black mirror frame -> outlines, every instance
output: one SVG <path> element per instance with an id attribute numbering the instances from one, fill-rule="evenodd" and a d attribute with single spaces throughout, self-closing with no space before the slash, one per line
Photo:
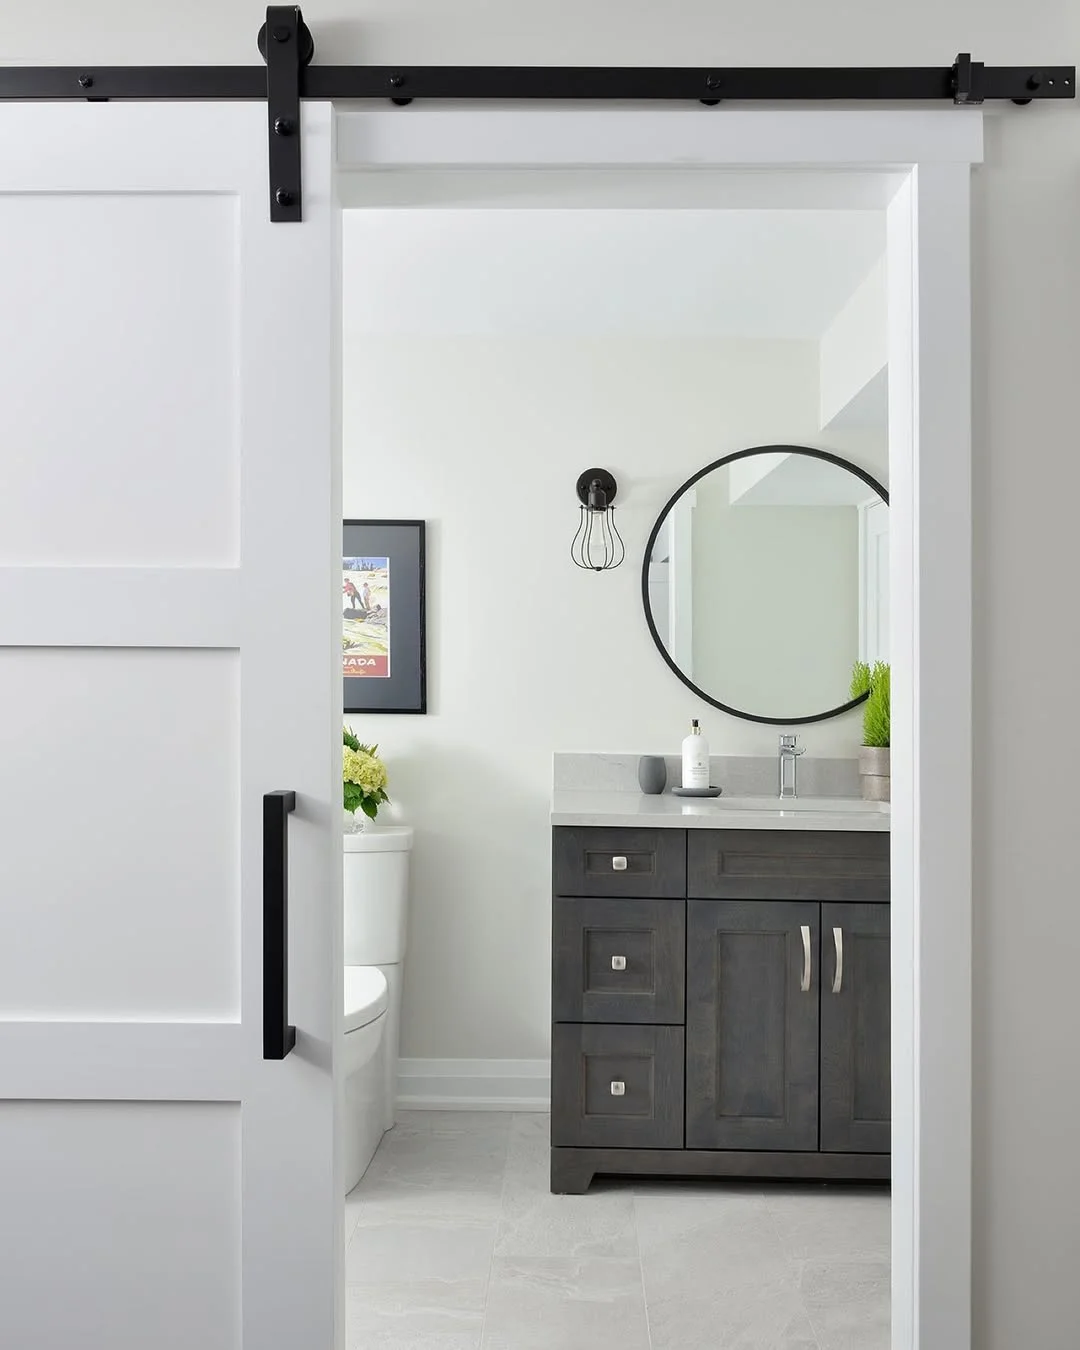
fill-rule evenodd
<path id="1" fill-rule="evenodd" d="M 859 706 L 868 696 L 863 694 L 828 711 L 800 717 L 768 717 L 739 710 L 712 697 L 698 686 L 677 666 L 660 637 L 653 618 L 649 596 L 649 569 L 652 552 L 659 532 L 669 513 L 681 496 L 698 481 L 713 470 L 747 457 L 768 453 L 796 454 L 820 460 L 842 468 L 853 474 L 881 497 L 885 504 L 889 506 L 889 493 L 872 475 L 840 456 L 808 447 L 788 445 L 761 445 L 738 451 L 711 462 L 684 482 L 668 500 L 656 520 L 647 541 L 642 564 L 641 585 L 643 609 L 650 634 L 663 659 L 676 676 L 701 699 L 712 706 L 742 720 L 771 725 L 802 725 L 831 719 Z"/>

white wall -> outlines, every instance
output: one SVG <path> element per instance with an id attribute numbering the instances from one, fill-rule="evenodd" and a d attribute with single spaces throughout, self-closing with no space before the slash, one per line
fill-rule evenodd
<path id="1" fill-rule="evenodd" d="M 640 605 L 640 563 L 650 527 L 668 497 L 693 470 L 739 447 L 770 441 L 818 444 L 816 343 L 694 340 L 394 337 L 352 339 L 345 350 L 345 515 L 425 517 L 429 522 L 429 716 L 348 719 L 366 738 L 378 740 L 389 762 L 395 806 L 418 830 L 403 1049 L 407 1057 L 522 1058 L 547 1055 L 549 1040 L 549 800 L 553 749 L 675 753 L 692 715 L 700 717 L 714 753 L 775 753 L 777 729 L 731 718 L 702 703 L 673 676 L 651 642 Z M 573 568 L 568 549 L 577 524 L 576 477 L 591 464 L 610 468 L 619 482 L 616 520 L 627 544 L 627 562 L 618 570 L 598 575 Z M 854 754 L 858 740 L 857 713 L 802 730 L 810 753 Z"/>
<path id="2" fill-rule="evenodd" d="M 1080 1096 L 1071 998 L 1080 933 L 1074 858 L 1066 843 L 1076 828 L 1073 756 L 1055 751 L 1064 731 L 1062 684 L 1080 663 L 1080 629 L 1075 621 L 1075 503 L 1080 497 L 1080 457 L 1074 453 L 1076 362 L 1073 320 L 1080 304 L 1080 109 L 1062 104 L 990 111 L 986 164 L 974 174 L 976 815 L 974 1301 L 976 1350 L 1072 1346 L 1079 1311 L 1072 1256 L 1080 1247 L 1080 1152 L 1074 1144 Z M 532 64 L 699 64 L 710 54 L 729 65 L 947 64 L 962 49 L 989 63 L 1074 62 L 1080 57 L 1080 6 L 1056 0 L 913 0 L 902 9 L 830 0 L 811 6 L 772 0 L 753 5 L 686 0 L 677 8 L 602 0 L 491 5 L 488 0 L 414 0 L 392 5 L 365 0 L 310 0 L 305 8 L 324 61 Z M 38 0 L 8 7 L 3 61 L 20 64 L 253 62 L 262 7 L 247 0 L 195 0 L 184 7 L 158 0 Z M 423 490 L 409 495 L 407 510 L 424 513 Z"/>

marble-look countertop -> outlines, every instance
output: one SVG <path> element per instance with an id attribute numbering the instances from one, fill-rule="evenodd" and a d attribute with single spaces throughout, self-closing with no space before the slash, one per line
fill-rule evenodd
<path id="1" fill-rule="evenodd" d="M 659 828 L 833 830 L 889 832 L 890 828 L 890 804 L 865 801 L 855 798 L 810 798 L 785 799 L 758 797 L 681 798 L 670 793 L 651 795 L 625 791 L 616 792 L 558 789 L 553 792 L 551 818 L 552 826 L 581 826 Z"/>

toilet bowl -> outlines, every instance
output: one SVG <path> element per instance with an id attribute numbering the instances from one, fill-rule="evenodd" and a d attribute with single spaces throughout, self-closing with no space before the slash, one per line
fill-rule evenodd
<path id="1" fill-rule="evenodd" d="M 344 835 L 344 957 L 346 966 L 377 967 L 385 977 L 388 987 L 384 1060 L 383 1129 L 393 1127 L 401 1017 L 403 967 L 406 944 L 410 854 L 413 843 L 413 828 L 405 826 L 370 826 L 361 833 Z"/>
<path id="2" fill-rule="evenodd" d="M 344 973 L 344 1059 L 345 1105 L 343 1125 L 343 1158 L 346 1192 L 351 1191 L 364 1174 L 384 1133 L 386 1075 L 385 1070 L 388 988 L 384 975 L 375 967 L 347 966 Z"/>

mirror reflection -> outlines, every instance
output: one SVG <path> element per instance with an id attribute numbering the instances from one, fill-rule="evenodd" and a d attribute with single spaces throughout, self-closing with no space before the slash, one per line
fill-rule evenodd
<path id="1" fill-rule="evenodd" d="M 864 471 L 832 455 L 802 447 L 772 446 L 743 451 L 720 460 L 691 478 L 672 498 L 656 523 L 646 551 L 642 589 L 647 618 L 655 641 L 676 673 L 710 703 L 742 717 L 767 722 L 805 722 L 832 716 L 850 705 L 851 668 L 856 660 L 888 660 L 888 507 L 886 490 Z"/>

